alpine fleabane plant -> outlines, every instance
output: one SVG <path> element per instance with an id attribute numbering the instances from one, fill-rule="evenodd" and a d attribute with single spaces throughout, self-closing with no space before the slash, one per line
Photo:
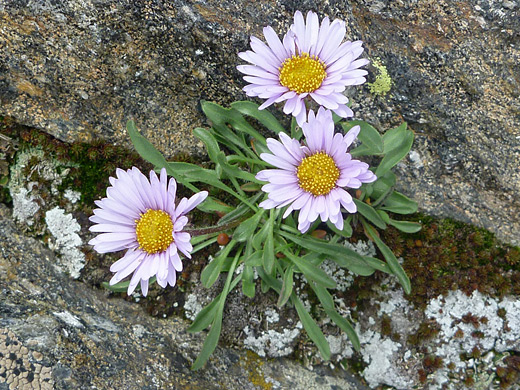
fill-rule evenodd
<path id="1" fill-rule="evenodd" d="M 360 341 L 349 319 L 341 314 L 335 302 L 337 283 L 320 265 L 327 260 L 359 277 L 368 276 L 377 271 L 395 275 L 406 293 L 411 292 L 411 283 L 401 265 L 379 233 L 390 225 L 404 232 L 415 233 L 421 228 L 420 224 L 395 218 L 395 214 L 406 215 L 417 211 L 417 203 L 395 190 L 397 177 L 391 170 L 409 153 L 415 136 L 405 123 L 383 133 L 363 121 L 333 121 L 331 110 L 343 118 L 352 115 L 343 92 L 347 86 L 364 83 L 366 71 L 358 69 L 369 61 L 358 58 L 363 50 L 361 42 L 342 42 L 345 35 L 345 23 L 324 18 L 320 25 L 316 13 L 309 12 L 305 21 L 300 11 L 296 11 L 293 24 L 281 42 L 271 27 L 263 29 L 267 45 L 255 37 L 251 38 L 252 51 L 240 53 L 240 57 L 252 64 L 237 67 L 251 84 L 244 88 L 248 95 L 268 99 L 260 106 L 252 102 L 236 101 L 228 108 L 203 100 L 201 107 L 210 124 L 210 128 L 197 128 L 192 131 L 205 145 L 211 165 L 201 166 L 185 162 L 168 161 L 138 130 L 134 121 L 128 121 L 127 128 L 136 150 L 161 173 L 160 179 L 152 172 L 149 180 L 136 169 L 117 172 L 117 179 L 111 178 L 111 185 L 91 220 L 97 224 L 90 229 L 101 234 L 90 242 L 100 253 L 128 249 L 124 257 L 112 265 L 111 270 L 116 273 L 107 287 L 114 291 L 133 291 L 139 282 L 146 296 L 149 281 L 155 275 L 160 286 L 175 285 L 177 271 L 183 269 L 178 250 L 187 257 L 217 242 L 220 246 L 210 262 L 201 256 L 197 265 L 204 264 L 199 278 L 203 287 L 217 286 L 220 291 L 196 316 L 188 331 L 195 332 L 210 329 L 192 369 L 202 368 L 218 344 L 228 295 L 239 286 L 243 295 L 250 298 L 261 292 L 273 291 L 278 295 L 277 306 L 292 305 L 308 335 L 315 344 L 324 360 L 331 359 L 331 350 L 320 325 L 333 323 L 348 336 L 356 350 L 360 350 Z M 198 205 L 199 211 L 213 214 L 215 224 L 186 231 L 187 213 Z M 348 240 L 365 235 L 378 249 L 378 258 L 357 253 L 344 244 Z M 285 101 L 284 113 L 293 115 L 290 128 L 286 128 L 265 108 L 276 102 Z M 197 194 L 175 206 L 176 181 Z M 303 287 L 312 306 L 320 308 L 309 312 L 300 295 Z M 371 167 L 356 158 L 371 156 Z M 175 177 L 167 187 L 166 172 Z M 266 138 L 264 134 L 276 134 L 280 139 Z M 118 282 L 132 274 L 130 282 Z M 200 189 L 210 187 L 211 196 Z M 352 143 L 357 138 L 360 142 L 352 149 Z M 306 103 L 319 106 L 316 111 Z"/>
<path id="2" fill-rule="evenodd" d="M 370 62 L 365 59 L 357 59 L 363 51 L 362 41 L 347 41 L 342 43 L 346 33 L 345 23 L 337 18 L 331 23 L 326 16 L 320 24 L 316 13 L 309 11 L 305 21 L 301 11 L 296 11 L 292 25 L 281 41 L 271 26 L 262 29 L 267 45 L 255 36 L 251 36 L 251 50 L 239 53 L 239 57 L 252 65 L 241 65 L 236 68 L 245 75 L 244 80 L 251 83 L 243 88 L 248 96 L 256 96 L 266 100 L 259 109 L 263 109 L 274 103 L 285 101 L 284 114 L 293 114 L 300 126 L 307 120 L 307 110 L 304 99 L 307 98 L 345 118 L 353 116 L 353 112 L 347 105 L 348 99 L 343 93 L 347 86 L 363 84 L 366 80 L 367 70 L 358 69 Z"/>
<path id="3" fill-rule="evenodd" d="M 188 220 L 186 214 L 203 201 L 209 195 L 205 190 L 193 195 L 190 199 L 184 198 L 175 206 L 175 201 L 177 184 L 173 177 L 168 182 L 165 168 L 161 169 L 160 178 L 151 170 L 149 181 L 136 167 L 126 171 L 120 169 L 116 171 L 117 178 L 110 177 L 111 186 L 107 188 L 107 197 L 95 202 L 98 207 L 89 219 L 95 224 L 90 227 L 91 231 L 101 233 L 89 242 L 98 253 L 112 252 L 128 249 L 125 255 L 111 266 L 110 270 L 115 273 L 109 284 L 113 285 L 133 273 L 127 291 L 128 295 L 132 294 L 139 282 L 143 296 L 147 295 L 150 278 L 155 276 L 159 285 L 164 288 L 168 284 L 173 287 L 176 282 L 176 273 L 182 270 L 183 266 L 178 251 L 189 259 L 192 248 L 190 234 L 182 231 Z"/>
<path id="4" fill-rule="evenodd" d="M 352 197 L 344 188 L 358 188 L 364 183 L 374 182 L 376 177 L 367 164 L 358 160 L 352 159 L 347 150 L 359 133 L 361 126 L 355 126 L 345 135 L 334 133 L 334 123 L 330 111 L 320 108 L 316 116 L 311 109 L 308 122 L 303 124 L 303 133 L 305 137 L 305 145 L 301 146 L 299 141 L 291 138 L 283 132 L 279 134 L 281 142 L 271 138 L 267 139 L 267 146 L 272 153 L 262 153 L 259 157 L 279 169 L 261 170 L 256 176 L 257 179 L 270 182 L 261 188 L 269 198 L 260 203 L 260 207 L 267 209 L 284 207 L 288 205 L 283 217 L 287 217 L 293 210 L 300 210 L 298 220 L 298 229 L 304 234 L 319 216 L 322 222 L 331 221 L 339 230 L 343 230 L 344 220 L 340 209 L 341 205 L 350 213 L 355 213 L 357 209 Z"/>

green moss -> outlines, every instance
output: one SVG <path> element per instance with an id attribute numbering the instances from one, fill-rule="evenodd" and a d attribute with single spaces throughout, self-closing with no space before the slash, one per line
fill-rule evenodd
<path id="1" fill-rule="evenodd" d="M 435 337 L 440 331 L 440 325 L 436 321 L 432 320 L 428 320 L 421 323 L 418 329 L 415 333 L 409 335 L 407 340 L 409 344 L 416 346 L 421 345 L 423 341 L 431 339 Z"/>
<path id="2" fill-rule="evenodd" d="M 384 240 L 397 256 L 403 257 L 404 261 L 403 266 L 412 281 L 412 292 L 405 297 L 419 308 L 424 308 L 430 299 L 457 289 L 464 291 L 468 295 L 477 290 L 484 294 L 499 298 L 507 295 L 520 293 L 520 249 L 501 243 L 491 232 L 450 219 L 437 219 L 417 214 L 412 219 L 421 221 L 423 229 L 415 234 L 404 234 L 391 227 L 382 233 Z"/>

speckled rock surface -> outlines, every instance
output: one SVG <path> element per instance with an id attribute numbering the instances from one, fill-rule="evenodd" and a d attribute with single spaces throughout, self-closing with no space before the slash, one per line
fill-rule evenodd
<path id="1" fill-rule="evenodd" d="M 423 210 L 434 215 L 450 216 L 488 228 L 509 242 L 520 244 L 518 215 L 520 208 L 520 81 L 518 67 L 520 60 L 520 5 L 514 1 L 391 0 L 336 2 L 278 0 L 272 1 L 158 1 L 134 2 L 126 0 L 45 1 L 3 0 L 0 6 L 0 113 L 14 116 L 18 121 L 43 129 L 64 140 L 91 140 L 101 136 L 110 142 L 129 143 L 124 131 L 125 120 L 134 116 L 146 136 L 169 156 L 181 151 L 200 152 L 202 145 L 191 136 L 192 129 L 205 123 L 199 104 L 200 98 L 226 104 L 245 97 L 241 90 L 243 82 L 235 67 L 238 62 L 236 53 L 247 48 L 249 34 L 261 35 L 261 27 L 270 24 L 281 34 L 289 24 L 295 10 L 316 10 L 319 14 L 345 19 L 350 39 L 364 39 L 369 59 L 381 59 L 394 83 L 386 96 L 372 94 L 368 85 L 348 91 L 354 102 L 353 108 L 359 118 L 368 120 L 382 131 L 405 120 L 416 133 L 417 139 L 410 160 L 401 167 L 402 189 L 417 200 Z"/>
<path id="2" fill-rule="evenodd" d="M 10 211 L 0 204 L 0 389 L 57 389 L 117 388 L 122 389 L 277 389 L 355 389 L 340 371 L 334 376 L 320 368 L 310 371 L 286 359 L 262 360 L 254 354 L 219 348 L 204 368 L 196 372 L 191 371 L 190 367 L 202 345 L 203 334 L 194 335 L 186 332 L 187 323 L 178 318 L 159 319 L 151 317 L 139 306 L 119 299 L 109 299 L 102 291 L 94 291 L 84 284 L 74 281 L 53 266 L 54 254 L 38 241 L 23 236 L 11 220 Z"/>

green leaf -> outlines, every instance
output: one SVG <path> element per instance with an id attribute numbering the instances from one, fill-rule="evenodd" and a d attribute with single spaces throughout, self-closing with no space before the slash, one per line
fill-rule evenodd
<path id="1" fill-rule="evenodd" d="M 272 131 L 277 134 L 284 130 L 280 123 L 277 120 L 269 111 L 265 110 L 258 110 L 258 105 L 252 102 L 248 101 L 240 101 L 231 103 L 231 107 L 243 114 L 253 117 L 257 120 L 268 129 Z"/>
<path id="2" fill-rule="evenodd" d="M 133 120 L 129 120 L 126 125 L 129 134 L 132 142 L 136 150 L 142 158 L 149 162 L 158 168 L 167 167 L 167 162 L 163 155 L 143 136 L 139 133 Z"/>
<path id="3" fill-rule="evenodd" d="M 353 346 L 356 351 L 360 351 L 360 342 L 357 334 L 355 330 L 348 320 L 344 318 L 335 310 L 325 310 L 327 314 L 338 327 L 343 330 L 352 343 Z"/>
<path id="4" fill-rule="evenodd" d="M 213 212 L 228 213 L 236 209 L 234 208 L 236 207 L 232 207 L 223 203 L 223 202 L 216 200 L 215 199 L 211 197 L 207 197 L 205 201 L 199 205 L 198 209 L 204 212 L 209 213 Z"/>
<path id="5" fill-rule="evenodd" d="M 415 222 L 403 221 L 399 221 L 391 219 L 390 218 L 389 224 L 406 233 L 415 233 L 421 230 L 422 227 L 420 223 Z"/>
<path id="6" fill-rule="evenodd" d="M 268 221 L 267 220 L 268 227 L 265 244 L 264 245 L 263 258 L 264 262 L 263 263 L 263 267 L 269 275 L 273 269 L 275 260 L 274 247 L 273 229 L 274 221 L 274 214 L 273 210 L 270 210 L 270 215 Z"/>
<path id="7" fill-rule="evenodd" d="M 373 183 L 366 185 L 366 188 L 372 188 L 372 192 L 371 196 L 374 200 L 372 204 L 374 208 L 382 202 L 392 192 L 396 182 L 396 175 L 392 171 L 388 171 L 384 176 L 380 177 Z"/>
<path id="8" fill-rule="evenodd" d="M 213 122 L 213 128 L 226 138 L 245 150 L 245 146 L 243 142 L 239 137 L 235 137 L 229 132 L 225 130 L 227 128 L 226 124 L 230 124 L 233 129 L 249 135 L 254 138 L 265 144 L 265 138 L 247 122 L 240 112 L 233 108 L 229 109 L 224 108 L 212 102 L 203 101 L 201 102 L 202 108 L 207 117 Z"/>
<path id="9" fill-rule="evenodd" d="M 325 360 L 329 360 L 331 355 L 329 345 L 323 334 L 321 330 L 306 310 L 301 302 L 297 296 L 293 292 L 291 299 L 295 307 L 299 317 L 306 331 L 310 338 L 315 344 L 318 348 L 323 359 Z"/>
<path id="10" fill-rule="evenodd" d="M 247 213 L 250 209 L 247 205 L 242 203 L 237 206 L 234 210 L 225 215 L 217 222 L 217 226 L 222 226 L 235 220 L 239 219 Z M 255 204 L 260 197 L 264 196 L 264 193 L 261 192 L 247 199 L 250 204 Z"/>
<path id="11" fill-rule="evenodd" d="M 217 312 L 214 319 L 209 333 L 203 345 L 201 352 L 192 366 L 192 370 L 196 370 L 200 368 L 205 364 L 209 357 L 217 346 L 221 331 L 223 310 L 227 296 L 235 284 L 231 282 L 239 257 L 239 253 L 237 253 L 230 267 L 226 280 L 225 285 L 222 291 L 218 304 Z M 234 279 L 239 281 L 240 276 Z"/>
<path id="12" fill-rule="evenodd" d="M 367 223 L 362 221 L 365 231 L 369 236 L 370 239 L 374 242 L 381 252 L 385 258 L 393 274 L 396 275 L 406 294 L 409 294 L 411 291 L 411 284 L 409 279 L 405 272 L 401 266 L 393 253 L 389 247 L 382 241 L 374 227 Z"/>
<path id="13" fill-rule="evenodd" d="M 355 198 L 353 198 L 355 204 L 356 204 L 358 212 L 362 215 L 368 220 L 381 229 L 386 229 L 386 224 L 381 218 L 375 209 L 366 203 L 359 200 Z"/>
<path id="14" fill-rule="evenodd" d="M 261 185 L 256 183 L 249 182 L 244 184 L 240 187 L 243 191 L 248 192 L 257 192 L 261 190 Z"/>
<path id="15" fill-rule="evenodd" d="M 300 246 L 318 253 L 325 255 L 342 267 L 346 268 L 358 275 L 367 276 L 371 274 L 376 270 L 364 260 L 363 257 L 354 251 L 342 245 L 332 243 L 321 240 L 317 240 L 304 236 L 300 237 L 281 231 L 280 234 Z"/>
<path id="16" fill-rule="evenodd" d="M 245 264 L 252 267 L 262 266 L 263 264 L 263 250 L 258 250 L 254 252 L 249 256 L 248 256 L 244 262 L 244 264 Z"/>
<path id="17" fill-rule="evenodd" d="M 414 137 L 413 132 L 409 131 L 405 131 L 405 133 L 399 144 L 391 149 L 387 152 L 385 152 L 385 155 L 381 161 L 374 174 L 379 177 L 383 175 L 393 167 L 407 155 L 411 149 L 413 143 Z"/>
<path id="18" fill-rule="evenodd" d="M 214 319 L 217 312 L 218 307 L 218 303 L 221 297 L 220 293 L 214 300 L 203 308 L 197 315 L 194 321 L 188 329 L 188 332 L 196 333 L 201 331 L 207 328 L 211 324 Z"/>
<path id="19" fill-rule="evenodd" d="M 270 228 L 268 223 L 265 223 L 257 233 L 253 236 L 252 243 L 253 248 L 258 251 L 262 248 L 265 241 Z"/>
<path id="20" fill-rule="evenodd" d="M 337 312 L 332 297 L 325 287 L 320 286 L 313 283 L 311 286 L 315 292 L 323 307 L 328 316 L 331 318 L 336 325 L 345 332 L 351 341 L 355 350 L 358 351 L 360 350 L 360 342 L 356 332 L 350 323 Z"/>
<path id="21" fill-rule="evenodd" d="M 407 130 L 407 123 L 403 122 L 401 125 L 395 128 L 387 130 L 382 136 L 384 147 L 384 154 L 388 153 L 390 150 L 394 149 L 400 145 L 405 134 Z"/>
<path id="22" fill-rule="evenodd" d="M 255 231 L 265 211 L 264 209 L 259 209 L 259 211 L 255 214 L 241 223 L 235 230 L 232 237 L 238 242 L 243 242 L 251 238 Z"/>
<path id="23" fill-rule="evenodd" d="M 344 225 L 342 230 L 337 229 L 333 223 L 328 220 L 327 221 L 326 223 L 329 229 L 330 229 L 335 233 L 342 237 L 349 238 L 351 237 L 353 232 L 351 224 L 352 216 L 349 215 L 345 221 L 344 220 Z"/>
<path id="24" fill-rule="evenodd" d="M 205 145 L 208 153 L 208 155 L 213 162 L 217 162 L 216 158 L 220 150 L 217 142 L 211 133 L 205 129 L 201 128 L 195 128 L 193 131 L 194 135 L 198 137 Z"/>
<path id="25" fill-rule="evenodd" d="M 245 296 L 250 297 L 248 298 L 253 298 L 255 294 L 255 284 L 253 280 L 254 274 L 253 269 L 252 267 L 248 265 L 244 265 L 244 268 L 242 274 L 242 290 Z"/>
<path id="26" fill-rule="evenodd" d="M 293 265 L 289 265 L 286 269 L 283 276 L 282 282 L 282 286 L 277 303 L 277 307 L 283 307 L 290 297 L 293 291 L 293 277 L 294 269 Z"/>
<path id="27" fill-rule="evenodd" d="M 362 256 L 365 262 L 375 269 L 389 274 L 393 274 L 390 268 L 386 263 L 379 259 L 368 256 Z"/>
<path id="28" fill-rule="evenodd" d="M 349 152 L 353 157 L 368 156 L 373 155 L 372 151 L 366 146 L 362 144 L 350 150 Z"/>
<path id="29" fill-rule="evenodd" d="M 107 289 L 114 292 L 126 292 L 130 283 L 130 281 L 125 281 L 112 285 L 111 285 L 107 282 L 102 282 L 102 286 Z M 155 276 L 149 279 L 149 285 L 151 285 L 156 282 L 156 278 Z M 138 284 L 136 288 L 136 291 L 140 291 L 140 284 Z"/>
<path id="30" fill-rule="evenodd" d="M 394 191 L 391 195 L 386 198 L 381 209 L 392 212 L 398 214 L 411 214 L 416 212 L 418 208 L 417 203 L 404 195 L 396 191 Z"/>
<path id="31" fill-rule="evenodd" d="M 299 258 L 291 253 L 290 251 L 284 251 L 284 253 L 293 263 L 297 269 L 303 273 L 307 280 L 312 281 L 326 288 L 336 288 L 336 282 L 329 278 L 329 276 L 321 269 L 309 262 L 304 258 Z"/>
<path id="32" fill-rule="evenodd" d="M 346 132 L 356 125 L 360 125 L 360 132 L 357 138 L 365 145 L 370 152 L 370 154 L 383 154 L 383 141 L 381 136 L 379 132 L 372 126 L 366 122 L 357 120 L 355 120 L 340 124 Z"/>
<path id="33" fill-rule="evenodd" d="M 214 243 L 217 241 L 217 237 L 212 237 L 214 238 L 209 239 L 206 241 L 194 246 L 191 252 L 191 254 L 197 253 L 197 252 Z"/>
<path id="34" fill-rule="evenodd" d="M 212 260 L 204 269 L 201 274 L 201 281 L 204 287 L 209 288 L 214 284 L 223 268 L 225 261 L 231 250 L 236 244 L 236 240 L 232 239 L 224 248 L 219 254 L 219 255 Z"/>
<path id="35" fill-rule="evenodd" d="M 107 282 L 102 282 L 102 286 L 107 289 L 114 292 L 125 292 L 129 289 L 128 288 L 130 281 L 124 281 L 113 285 L 111 285 Z"/>
<path id="36" fill-rule="evenodd" d="M 216 161 L 221 166 L 223 170 L 229 177 L 233 177 L 252 182 L 259 184 L 264 184 L 264 182 L 257 179 L 254 175 L 249 172 L 244 171 L 234 165 L 228 163 L 225 155 L 221 150 L 216 156 Z"/>
<path id="37" fill-rule="evenodd" d="M 222 296 L 222 292 L 214 298 L 214 299 L 199 312 L 193 322 L 187 330 L 188 332 L 193 333 L 199 332 L 207 328 L 212 322 L 215 317 L 218 308 L 218 304 Z M 232 283 L 231 282 L 230 291 L 233 290 L 241 279 L 241 276 L 236 276 Z"/>

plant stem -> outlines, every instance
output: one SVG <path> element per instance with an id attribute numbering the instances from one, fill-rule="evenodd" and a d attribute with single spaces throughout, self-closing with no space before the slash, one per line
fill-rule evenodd
<path id="1" fill-rule="evenodd" d="M 227 224 L 220 226 L 212 226 L 200 228 L 192 229 L 183 229 L 183 231 L 188 233 L 193 236 L 197 236 L 201 235 L 214 233 L 228 230 L 233 228 L 237 226 L 244 221 L 242 220 L 244 219 L 241 219 L 230 222 Z"/>

